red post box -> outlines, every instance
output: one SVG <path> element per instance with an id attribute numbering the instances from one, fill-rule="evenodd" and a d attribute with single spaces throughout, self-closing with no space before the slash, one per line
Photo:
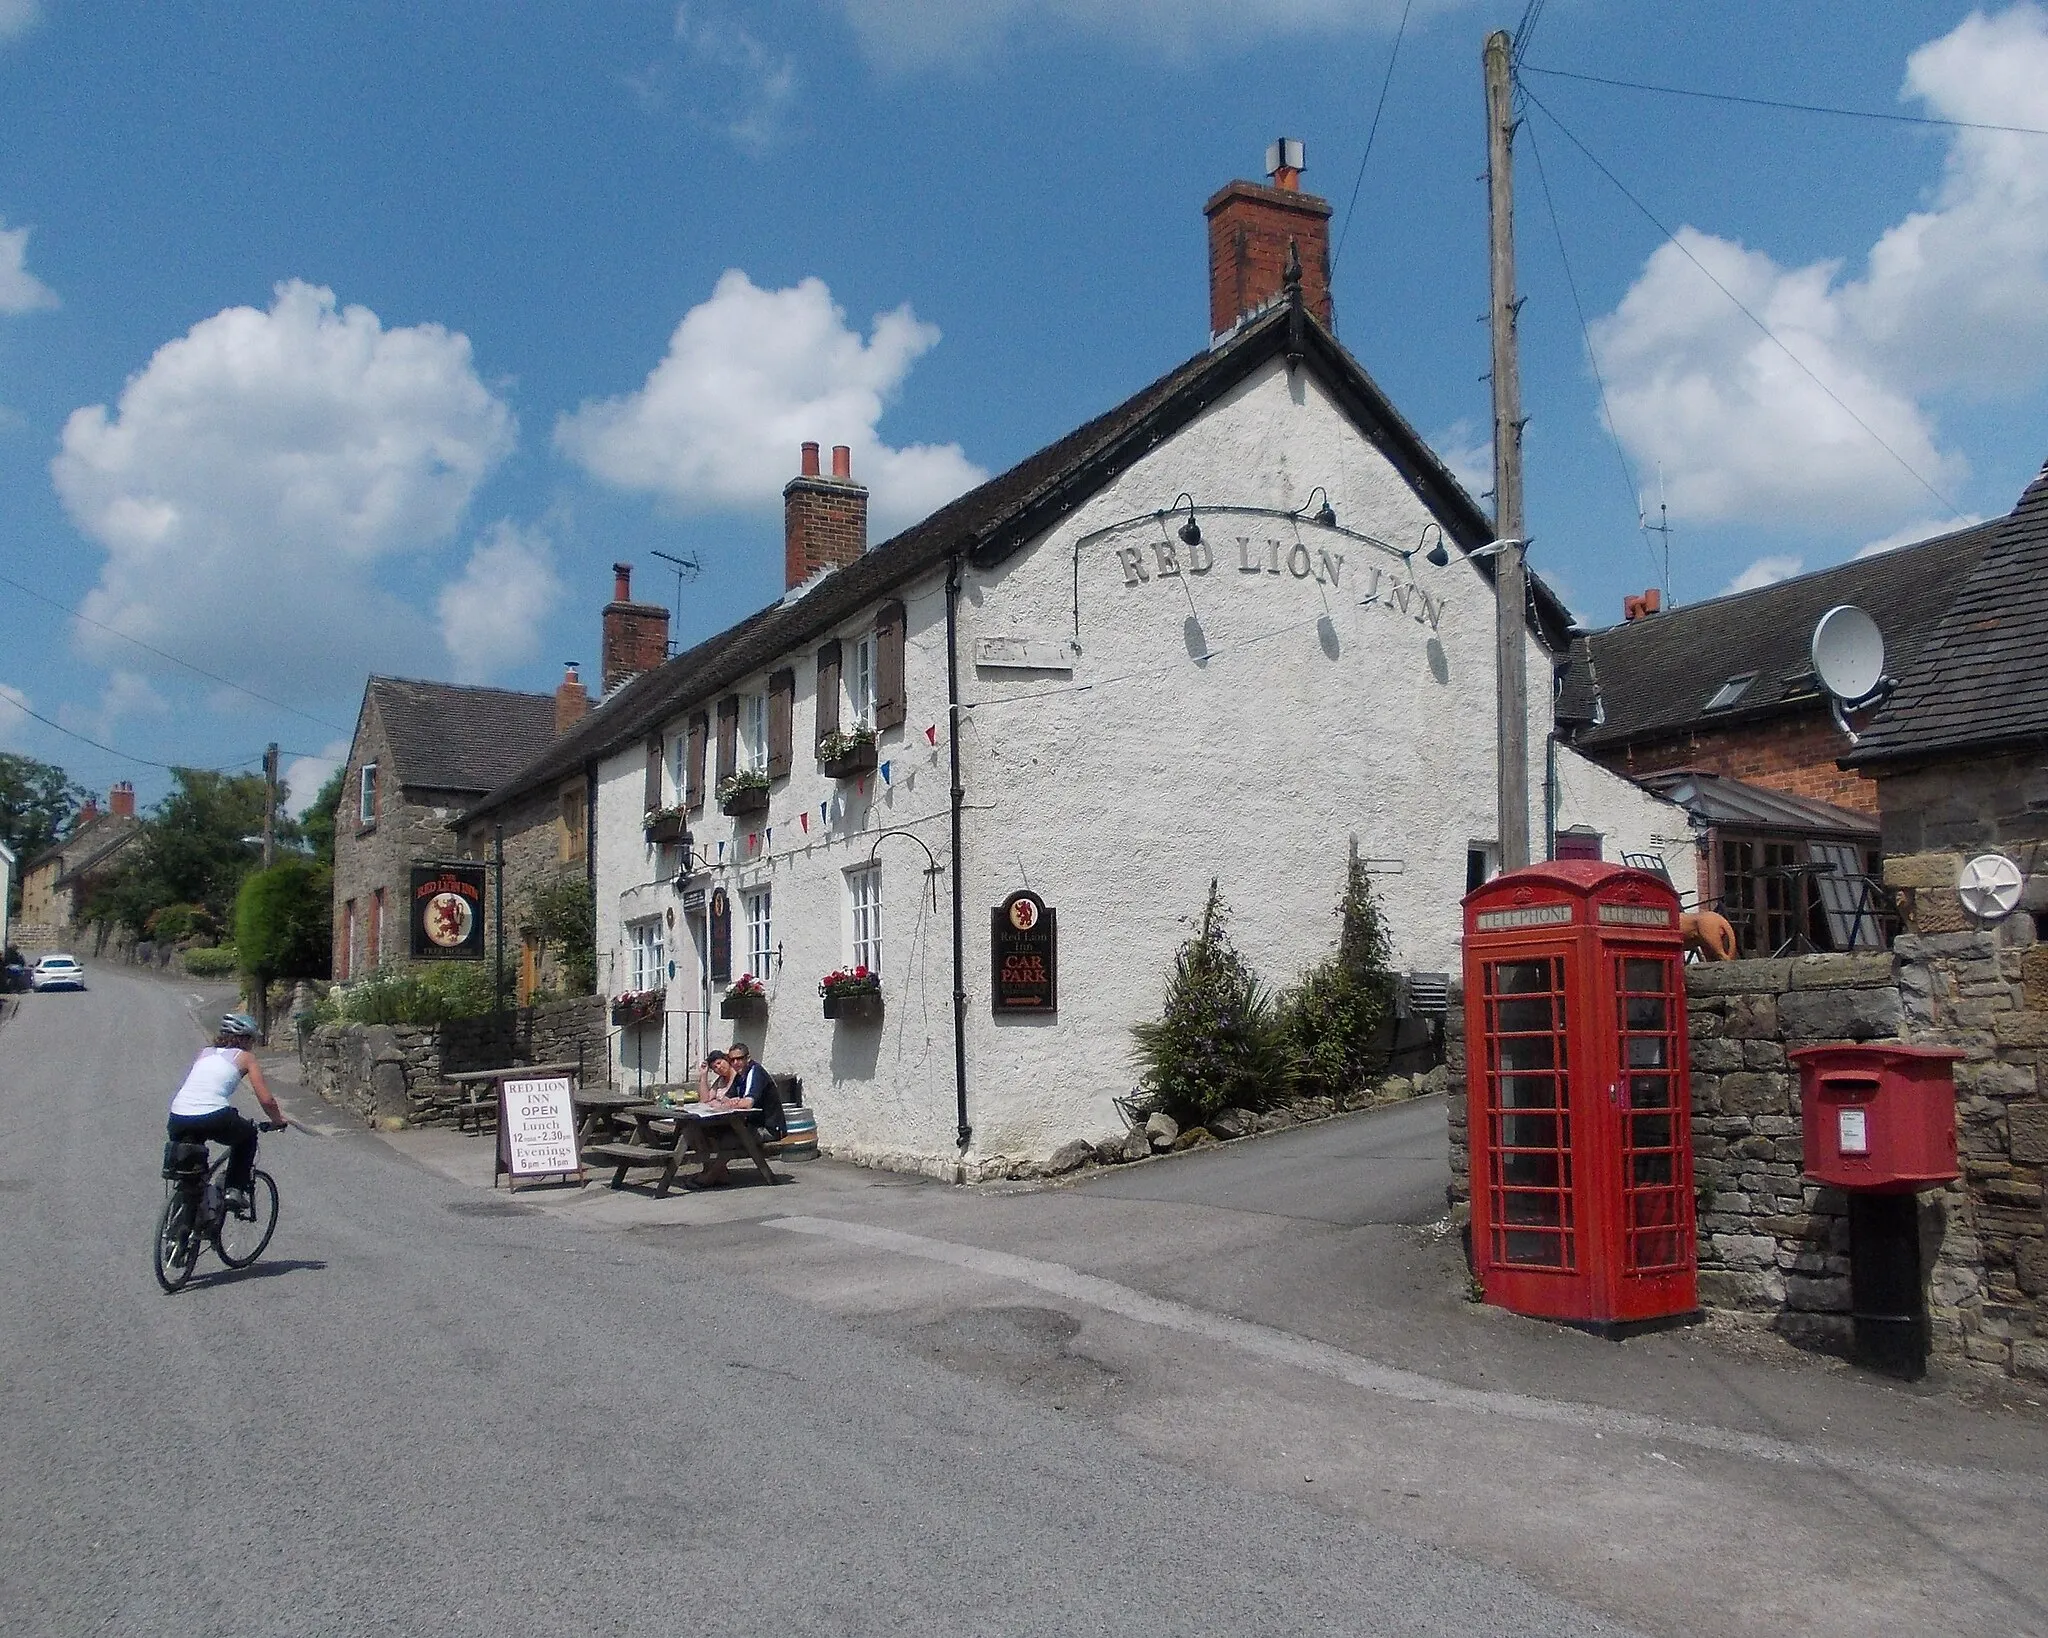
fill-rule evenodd
<path id="1" fill-rule="evenodd" d="M 1688 1049 L 1679 898 L 1670 884 L 1654 874 L 1597 861 L 1556 861 L 1506 873 L 1466 896 L 1464 945 L 1474 1261 L 1486 1301 L 1520 1313 L 1561 1320 L 1613 1335 L 1698 1315 Z"/>
<path id="2" fill-rule="evenodd" d="M 1850 1191 L 1909 1193 L 1945 1184 L 1959 1177 L 1952 1064 L 1965 1056 L 1959 1049 L 1846 1043 L 1801 1048 L 1786 1054 L 1800 1071 L 1804 1172 L 1811 1181 Z"/>

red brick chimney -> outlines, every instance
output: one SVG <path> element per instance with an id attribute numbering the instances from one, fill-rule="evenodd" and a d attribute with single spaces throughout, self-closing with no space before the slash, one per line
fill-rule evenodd
<path id="1" fill-rule="evenodd" d="M 114 784 L 109 791 L 109 811 L 115 817 L 135 817 L 135 793 L 131 782 L 122 781 Z"/>
<path id="2" fill-rule="evenodd" d="M 1661 611 L 1661 589 L 1652 586 L 1639 596 L 1629 595 L 1624 597 L 1624 621 L 1630 623 Z"/>
<path id="3" fill-rule="evenodd" d="M 1223 335 L 1282 296 L 1291 242 L 1299 257 L 1305 306 L 1325 327 L 1334 327 L 1329 264 L 1329 219 L 1333 210 L 1326 200 L 1299 191 L 1303 154 L 1300 142 L 1283 138 L 1268 148 L 1269 186 L 1236 180 L 1217 192 L 1204 207 L 1209 226 L 1211 337 Z"/>
<path id="4" fill-rule="evenodd" d="M 658 668 L 668 657 L 669 610 L 664 606 L 631 601 L 630 591 L 631 564 L 614 563 L 615 583 L 614 600 L 604 608 L 602 622 L 601 688 L 607 697 L 621 684 L 635 676 Z M 558 718 L 561 706 L 558 693 Z"/>
<path id="5" fill-rule="evenodd" d="M 801 471 L 785 486 L 785 589 L 800 585 L 820 569 L 842 567 L 856 561 L 867 548 L 868 489 L 851 477 L 850 446 L 833 446 L 833 474 L 828 478 L 820 475 L 818 443 L 806 442 L 801 445 Z"/>
<path id="6" fill-rule="evenodd" d="M 75 833 L 101 816 L 95 797 L 88 794 L 75 815 L 72 828 Z"/>
<path id="7" fill-rule="evenodd" d="M 587 689 L 580 679 L 578 662 L 566 662 L 565 676 L 555 692 L 554 726 L 556 734 L 560 735 L 586 715 L 589 709 L 589 697 Z"/>

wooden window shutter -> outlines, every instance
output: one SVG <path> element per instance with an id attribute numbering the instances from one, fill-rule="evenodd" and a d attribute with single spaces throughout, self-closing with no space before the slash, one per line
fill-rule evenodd
<path id="1" fill-rule="evenodd" d="M 739 711 L 739 699 L 735 693 L 720 699 L 717 705 L 717 779 L 720 784 L 737 770 L 737 742 Z"/>
<path id="2" fill-rule="evenodd" d="M 700 710 L 688 718 L 685 778 L 685 807 L 692 812 L 700 811 L 704 805 L 706 761 L 709 733 L 708 715 Z"/>
<path id="3" fill-rule="evenodd" d="M 662 807 L 663 785 L 663 739 L 657 733 L 649 736 L 646 745 L 646 757 L 644 795 L 644 808 L 649 811 Z"/>
<path id="4" fill-rule="evenodd" d="M 771 779 L 786 777 L 790 773 L 792 757 L 792 715 L 795 680 L 793 668 L 784 668 L 771 674 L 768 684 L 768 756 L 767 773 Z"/>
<path id="5" fill-rule="evenodd" d="M 815 739 L 820 745 L 828 735 L 835 734 L 839 731 L 842 657 L 840 641 L 835 638 L 822 645 L 818 652 L 816 666 L 815 723 Z"/>
<path id="6" fill-rule="evenodd" d="M 902 601 L 890 600 L 878 610 L 876 632 L 876 726 L 878 730 L 903 726 L 907 710 L 905 682 L 905 641 L 906 611 Z"/>

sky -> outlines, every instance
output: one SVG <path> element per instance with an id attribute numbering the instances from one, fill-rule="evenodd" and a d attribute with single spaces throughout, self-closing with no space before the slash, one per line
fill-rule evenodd
<path id="1" fill-rule="evenodd" d="M 1203 202 L 1284 134 L 1306 143 L 1306 187 L 1333 201 L 1338 336 L 1475 493 L 1490 487 L 1482 40 L 1528 21 L 1516 166 L 1530 561 L 1589 626 L 1613 623 L 1624 595 L 1662 582 L 1682 604 L 1833 564 L 2007 511 L 2048 453 L 2048 135 L 2048 103 L 2048 10 L 2030 0 L 1978 9 L 1923 0 L 1740 7 L 1681 0 L 589 0 L 577 6 L 0 0 L 0 747 L 59 763 L 91 790 L 128 778 L 146 806 L 170 787 L 166 764 L 251 768 L 276 740 L 299 805 L 345 749 L 370 672 L 550 690 L 573 659 L 592 677 L 614 560 L 635 564 L 634 594 L 671 603 L 688 644 L 780 595 L 780 494 L 803 440 L 851 444 L 878 540 L 1118 402 L 1207 345 Z M 1863 119 L 1623 88 L 1605 80 L 1895 116 Z M 681 587 L 656 550 L 702 564 Z"/>

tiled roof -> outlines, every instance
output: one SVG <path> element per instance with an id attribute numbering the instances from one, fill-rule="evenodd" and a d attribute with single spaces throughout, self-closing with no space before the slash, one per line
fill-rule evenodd
<path id="1" fill-rule="evenodd" d="M 482 794 L 534 759 L 554 737 L 554 696 L 373 675 L 368 682 L 367 697 L 376 707 L 388 742 L 397 786 Z"/>
<path id="2" fill-rule="evenodd" d="M 1873 816 L 1801 796 L 1753 785 L 1721 774 L 1699 770 L 1678 770 L 1638 777 L 1636 783 L 1709 824 L 1826 835 L 1838 834 L 1875 841 L 1879 833 L 1879 821 Z"/>
<path id="3" fill-rule="evenodd" d="M 470 812 L 480 817 L 656 728 L 681 709 L 801 649 L 890 592 L 961 554 L 980 567 L 993 564 L 1037 536 L 1271 359 L 1285 353 L 1312 368 L 1377 447 L 1417 490 L 1459 550 L 1470 551 L 1492 539 L 1491 522 L 1353 358 L 1307 313 L 1281 304 L 1219 347 L 1195 356 L 1129 398 L 829 575 L 801 599 L 773 604 L 629 683 Z M 1553 647 L 1562 647 L 1571 616 L 1552 591 L 1532 574 L 1529 582 L 1536 626 Z M 1490 582 L 1494 564 L 1487 558 L 1474 566 Z"/>
<path id="4" fill-rule="evenodd" d="M 1888 669 L 1896 676 L 1928 643 L 1949 599 L 1988 549 L 2000 526 L 1996 520 L 1753 590 L 1684 606 L 1583 635 L 1574 642 L 1557 709 L 1559 721 L 1579 725 L 1572 743 L 1589 751 L 1710 726 L 1717 727 L 1811 707 L 1823 697 L 1812 674 L 1809 642 L 1820 615 L 1837 604 L 1856 604 L 1874 617 L 1885 639 Z M 1754 678 L 1718 709 L 1708 710 L 1717 695 L 1751 672 Z"/>
<path id="5" fill-rule="evenodd" d="M 2048 468 L 2043 468 L 2008 515 L 1996 523 L 1994 539 L 1952 600 L 1932 637 L 1905 663 L 1887 656 L 1887 667 L 1899 684 L 1845 763 L 1858 765 L 2048 740 Z"/>
<path id="6" fill-rule="evenodd" d="M 99 814 L 64 838 L 41 849 L 24 867 L 24 874 L 37 869 L 53 858 L 63 857 L 66 863 L 55 884 L 64 885 L 99 863 L 133 837 L 141 829 L 141 820 L 131 815 L 117 815 L 109 812 Z"/>

